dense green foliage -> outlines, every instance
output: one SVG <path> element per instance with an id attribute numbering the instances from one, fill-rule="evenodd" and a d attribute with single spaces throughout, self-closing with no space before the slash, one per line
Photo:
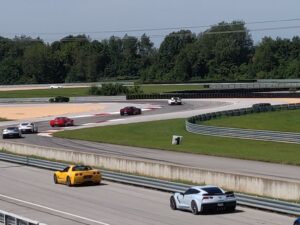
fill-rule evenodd
<path id="1" fill-rule="evenodd" d="M 241 116 L 237 116 L 223 117 L 206 121 L 201 122 L 201 124 L 211 125 L 213 126 L 230 127 L 250 129 L 265 130 L 281 131 L 288 132 L 296 132 L 300 133 L 300 110 L 291 110 L 287 111 L 281 111 L 265 112 L 245 115 Z"/>
<path id="2" fill-rule="evenodd" d="M 41 83 L 90 82 L 108 80 L 120 80 L 124 79 L 137 80 L 144 82 L 178 81 L 179 82 L 193 80 L 229 80 L 267 78 L 300 78 L 300 37 L 295 37 L 291 39 L 287 39 L 264 37 L 260 43 L 254 45 L 251 36 L 242 21 L 235 21 L 231 23 L 222 22 L 197 35 L 188 30 L 173 32 L 166 36 L 159 47 L 155 48 L 149 37 L 145 34 L 138 38 L 126 35 L 122 39 L 114 36 L 102 41 L 92 40 L 85 35 L 69 36 L 49 44 L 45 43 L 40 39 L 33 39 L 29 37 L 18 37 L 11 39 L 0 37 L 0 84 Z"/>
<path id="3" fill-rule="evenodd" d="M 185 119 L 176 119 L 174 120 L 168 120 L 130 124 L 108 126 L 65 131 L 56 133 L 53 135 L 57 137 L 85 140 L 97 142 L 103 142 L 122 145 L 161 149 L 164 150 L 176 151 L 200 154 L 220 156 L 270 162 L 288 164 L 300 165 L 300 156 L 299 145 L 282 143 L 247 140 L 199 135 L 190 133 L 185 130 Z M 183 142 L 179 145 L 171 145 L 171 139 L 174 134 L 183 136 Z"/>
<path id="4" fill-rule="evenodd" d="M 107 84 L 103 84 L 100 86 L 91 86 L 89 90 L 89 94 L 92 95 L 98 95 L 111 96 L 129 94 L 143 94 L 143 92 L 140 86 L 136 86 L 136 85 L 128 87 L 118 83 L 109 83 Z"/>

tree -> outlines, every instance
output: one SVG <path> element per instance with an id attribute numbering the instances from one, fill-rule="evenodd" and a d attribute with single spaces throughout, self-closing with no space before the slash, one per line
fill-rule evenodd
<path id="1" fill-rule="evenodd" d="M 16 60 L 12 58 L 6 58 L 0 62 L 0 84 L 17 84 L 21 76 L 20 69 L 21 71 L 20 66 Z"/>

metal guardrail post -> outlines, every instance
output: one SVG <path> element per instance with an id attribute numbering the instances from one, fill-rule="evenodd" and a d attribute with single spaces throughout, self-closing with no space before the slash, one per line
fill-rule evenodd
<path id="1" fill-rule="evenodd" d="M 0 223 L 3 223 L 4 225 L 43 225 L 40 223 L 37 221 L 32 220 L 27 218 L 16 215 L 12 213 L 7 212 L 2 210 L 0 210 Z M 46 225 L 47 224 L 42 224 L 44 225 Z"/>

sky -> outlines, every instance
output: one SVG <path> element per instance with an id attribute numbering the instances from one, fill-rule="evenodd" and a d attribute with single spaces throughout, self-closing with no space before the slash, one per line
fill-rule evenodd
<path id="1" fill-rule="evenodd" d="M 295 36 L 300 36 L 300 0 L 294 0 L 183 0 L 0 0 L 0 36 L 11 38 L 15 36 L 26 35 L 30 36 L 34 38 L 39 37 L 48 42 L 52 42 L 70 34 L 87 34 L 93 39 L 102 40 L 113 35 L 122 37 L 126 34 L 139 37 L 145 32 L 157 46 L 165 35 L 181 28 L 194 27 L 190 29 L 197 34 L 207 29 L 207 26 L 214 25 L 222 21 L 230 22 L 234 20 L 241 20 L 245 22 L 256 44 L 265 36 L 288 38 Z M 178 28 L 174 29 L 152 30 L 162 28 Z M 141 30 L 133 32 L 131 30 Z"/>

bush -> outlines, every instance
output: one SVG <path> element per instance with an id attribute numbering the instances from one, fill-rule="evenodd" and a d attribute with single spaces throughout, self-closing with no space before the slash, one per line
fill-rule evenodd
<path id="1" fill-rule="evenodd" d="M 101 88 L 95 85 L 94 85 L 90 87 L 88 91 L 89 95 L 99 95 L 100 89 Z"/>
<path id="2" fill-rule="evenodd" d="M 128 88 L 128 92 L 125 94 L 136 94 L 137 95 L 144 94 L 144 93 L 140 86 L 135 85 L 132 87 Z"/>
<path id="3" fill-rule="evenodd" d="M 113 84 L 114 83 L 110 83 L 106 84 L 102 84 L 102 86 L 101 87 L 95 86 L 91 86 L 88 91 L 90 95 L 95 95 L 112 96 L 124 94 L 143 94 L 143 92 L 140 87 L 140 86 L 127 87 L 121 84 L 117 83 Z"/>

